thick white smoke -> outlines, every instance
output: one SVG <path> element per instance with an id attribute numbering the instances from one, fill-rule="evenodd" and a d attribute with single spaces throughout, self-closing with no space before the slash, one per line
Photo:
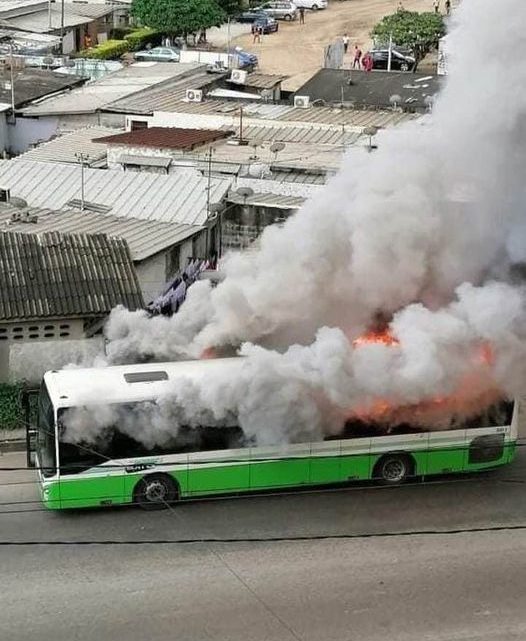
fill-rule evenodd
<path id="1" fill-rule="evenodd" d="M 224 265 L 226 279 L 213 290 L 205 283 L 194 284 L 180 313 L 169 319 L 115 309 L 106 328 L 110 362 L 130 362 L 147 359 L 170 360 L 199 356 L 205 348 L 241 344 L 246 361 L 239 381 L 213 383 L 238 392 L 224 395 L 232 404 L 218 409 L 215 414 L 237 412 L 247 433 L 253 434 L 272 425 L 277 432 L 262 440 L 278 440 L 298 436 L 297 432 L 319 432 L 333 413 L 355 411 L 382 398 L 399 405 L 414 404 L 462 391 L 464 398 L 480 399 L 497 387 L 511 396 L 523 389 L 526 379 L 525 291 L 511 281 L 510 265 L 526 260 L 526 180 L 526 67 L 518 53 L 526 43 L 526 5 L 523 0 L 463 0 L 448 41 L 449 80 L 429 116 L 379 135 L 379 149 L 373 154 L 350 152 L 337 176 L 281 228 L 267 228 L 257 252 L 229 256 Z M 391 331 L 401 343 L 395 347 L 380 344 L 353 347 L 353 339 L 363 332 L 379 310 L 392 316 Z M 491 360 L 479 358 L 481 348 L 491 345 Z"/>

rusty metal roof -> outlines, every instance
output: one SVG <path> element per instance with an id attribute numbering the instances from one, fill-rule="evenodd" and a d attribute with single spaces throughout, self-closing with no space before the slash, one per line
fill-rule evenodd
<path id="1" fill-rule="evenodd" d="M 97 318 L 105 316 L 116 306 L 121 304 L 131 309 L 143 308 L 143 300 L 138 280 L 126 242 L 122 239 L 110 238 L 103 234 L 66 234 L 56 233 L 32 234 L 1 231 L 0 236 L 0 320 L 9 322 L 53 318 Z"/>
<path id="2" fill-rule="evenodd" d="M 186 129 L 180 128 L 150 127 L 150 128 L 136 130 L 94 139 L 94 142 L 101 143 L 134 146 L 142 146 L 158 148 L 178 149 L 188 151 L 204 144 L 213 142 L 228 137 L 232 132 L 225 130 Z"/>

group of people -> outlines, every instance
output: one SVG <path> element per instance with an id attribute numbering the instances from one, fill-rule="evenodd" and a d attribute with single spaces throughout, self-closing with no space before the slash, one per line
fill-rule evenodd
<path id="1" fill-rule="evenodd" d="M 364 56 L 362 52 L 358 45 L 354 45 L 352 69 L 362 69 L 367 72 L 371 71 L 373 67 L 373 59 L 371 54 L 367 51 Z M 350 41 L 349 37 L 347 33 L 345 33 L 342 38 L 343 45 L 344 51 L 344 55 L 347 55 L 349 48 Z"/>

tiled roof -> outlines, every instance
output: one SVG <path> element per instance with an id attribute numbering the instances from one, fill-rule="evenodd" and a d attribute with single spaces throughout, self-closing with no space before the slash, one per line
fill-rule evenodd
<path id="1" fill-rule="evenodd" d="M 34 320 L 44 318 L 101 317 L 109 313 L 119 303 L 131 309 L 142 308 L 143 302 L 137 277 L 125 240 L 120 239 L 110 239 L 104 234 L 89 235 L 49 233 L 39 235 L 13 232 L 0 232 L 0 321 Z"/>
<path id="2" fill-rule="evenodd" d="M 0 230 L 33 233 L 53 232 L 90 234 L 103 233 L 111 237 L 122 238 L 127 242 L 133 262 L 141 261 L 179 243 L 201 231 L 202 227 L 193 225 L 160 222 L 151 220 L 142 220 L 84 211 L 69 209 L 58 211 L 40 208 L 28 208 L 23 211 L 9 204 L 0 204 Z"/>
<path id="3" fill-rule="evenodd" d="M 192 129 L 160 127 L 152 127 L 98 138 L 94 138 L 94 142 L 100 143 L 135 146 L 142 146 L 158 148 L 178 149 L 188 151 L 193 149 L 198 146 L 228 137 L 232 132 L 225 129 L 219 130 Z"/>

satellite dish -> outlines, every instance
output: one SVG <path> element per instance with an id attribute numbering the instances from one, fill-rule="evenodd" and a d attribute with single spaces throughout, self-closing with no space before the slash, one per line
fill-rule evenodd
<path id="1" fill-rule="evenodd" d="M 376 135 L 378 131 L 378 128 L 375 126 L 370 126 L 365 128 L 364 127 L 363 133 L 367 136 L 371 137 Z"/>
<path id="2" fill-rule="evenodd" d="M 390 96 L 389 101 L 391 105 L 395 108 L 399 105 L 398 104 L 402 102 L 402 98 L 401 96 L 397 94 L 394 94 Z"/>
<path id="3" fill-rule="evenodd" d="M 51 56 L 45 56 L 42 61 L 45 66 L 50 66 L 53 64 L 54 60 L 55 59 Z"/>
<path id="4" fill-rule="evenodd" d="M 248 187 L 239 187 L 236 191 L 237 194 L 243 198 L 246 199 L 254 195 L 254 191 L 252 188 L 247 186 Z"/>
<path id="5" fill-rule="evenodd" d="M 281 142 L 273 142 L 270 147 L 271 152 L 276 154 L 285 149 L 285 143 Z"/>

